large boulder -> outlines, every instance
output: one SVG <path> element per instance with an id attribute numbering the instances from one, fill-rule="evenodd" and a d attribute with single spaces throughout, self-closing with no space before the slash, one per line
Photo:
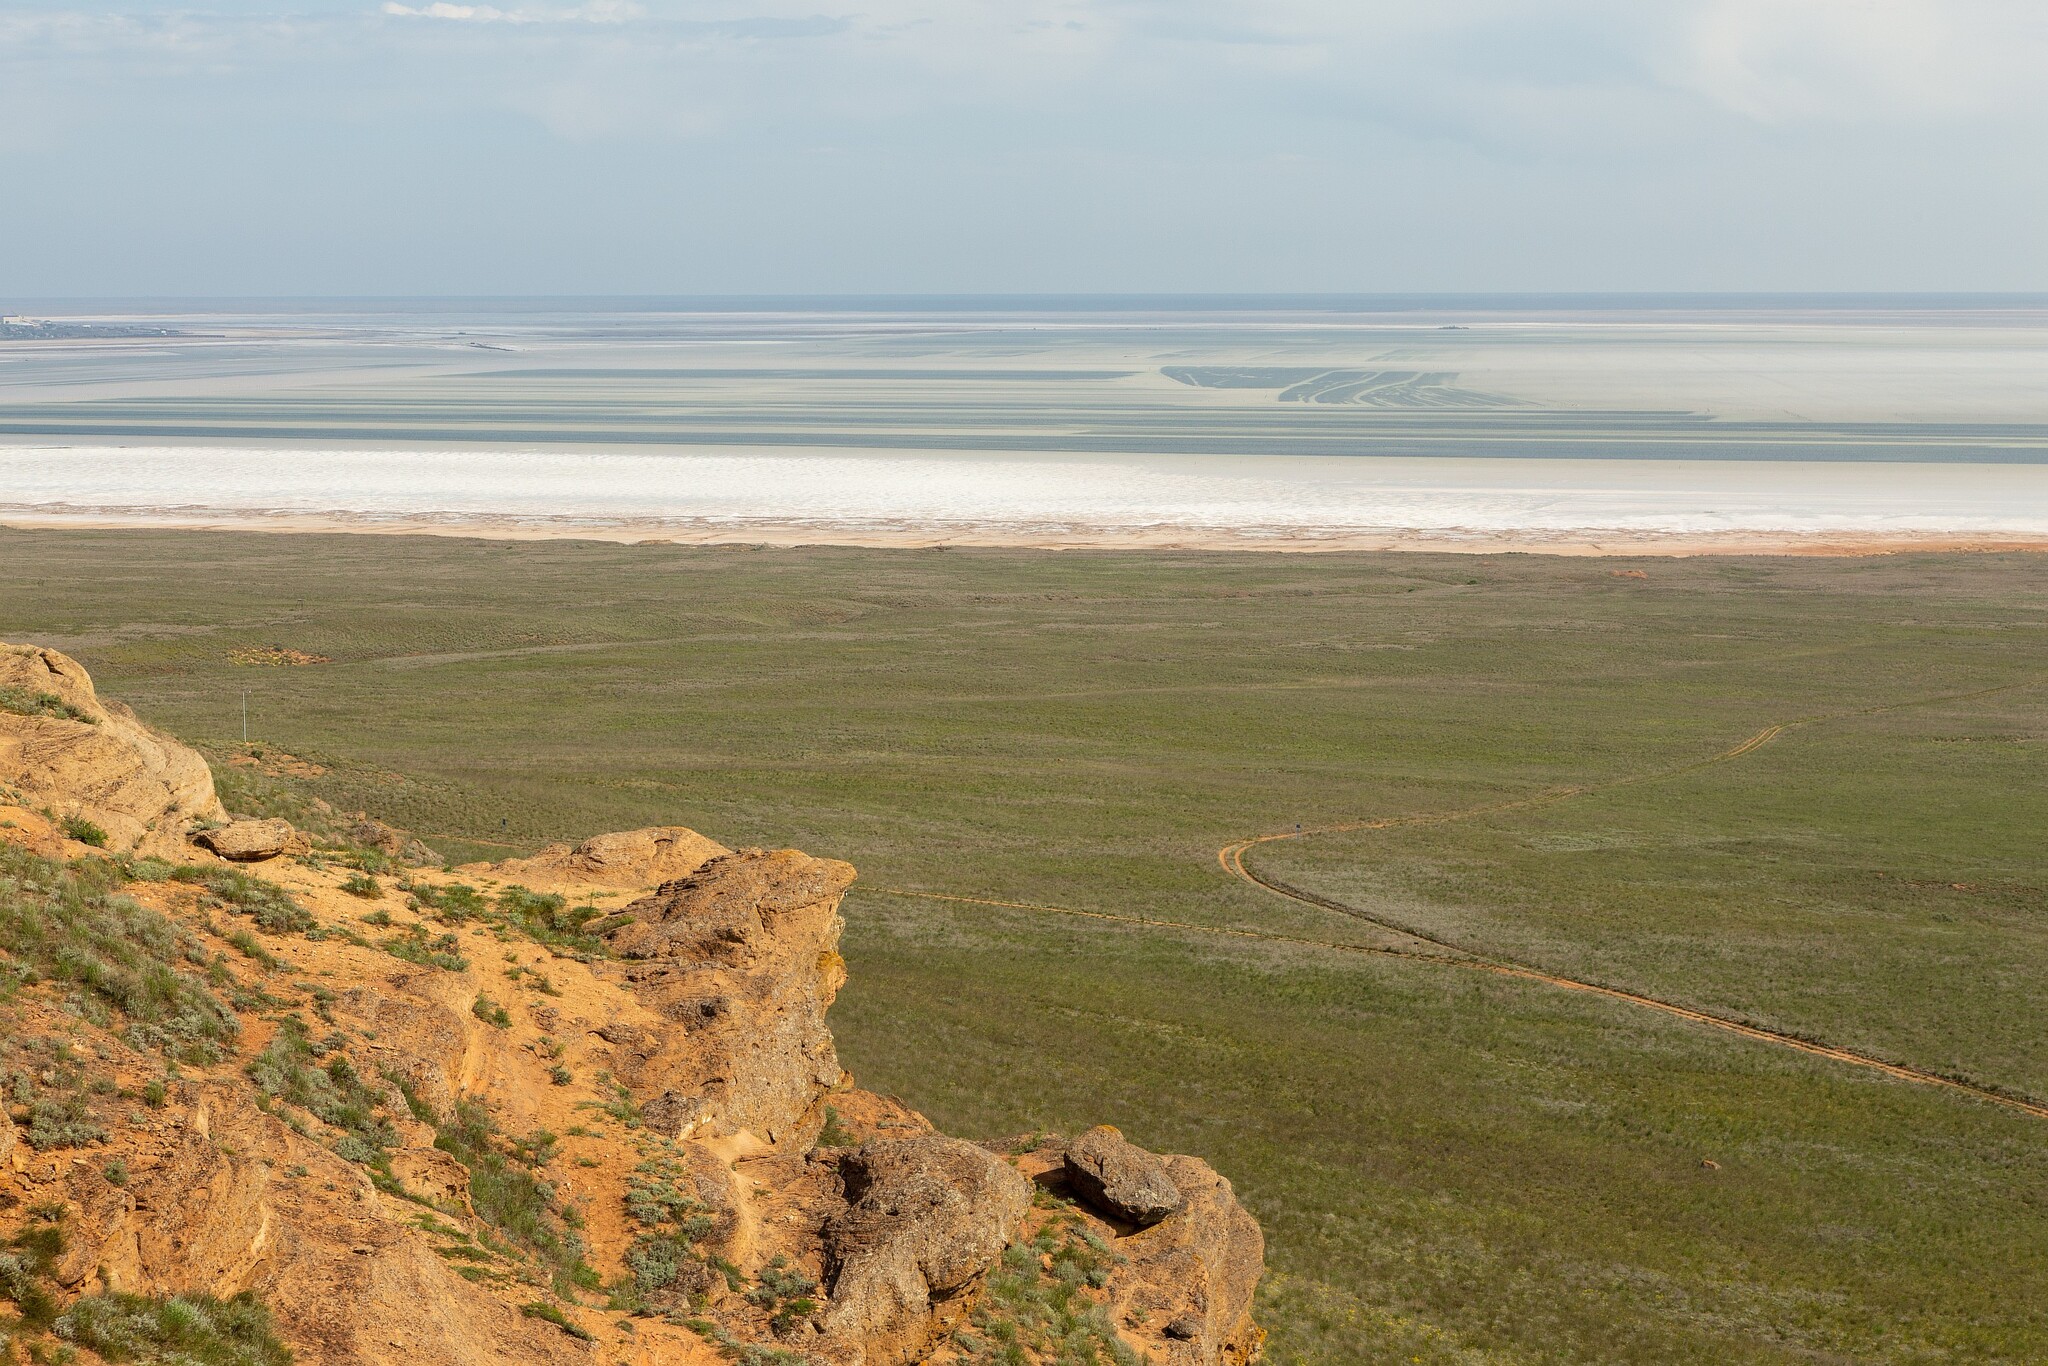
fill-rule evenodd
<path id="1" fill-rule="evenodd" d="M 612 1069 L 639 1101 L 647 1124 L 671 1136 L 712 1138 L 745 1130 L 772 1144 L 807 1144 L 822 1122 L 821 1097 L 844 1078 L 824 1016 L 846 975 L 837 947 L 840 933 L 839 900 L 856 875 L 850 865 L 786 850 L 747 849 L 715 858 L 698 871 L 624 907 L 628 919 L 605 934 L 637 999 L 666 1023 L 658 1029 L 627 1027 L 606 1032 L 620 1050 Z"/>
<path id="2" fill-rule="evenodd" d="M 0 643 L 0 788 L 14 789 L 24 806 L 49 808 L 60 816 L 87 820 L 104 831 L 109 849 L 179 859 L 184 855 L 186 829 L 196 821 L 225 821 L 206 762 L 196 752 L 142 724 L 124 705 L 101 702 L 86 671 L 74 659 L 54 650 Z"/>
<path id="3" fill-rule="evenodd" d="M 827 1355 L 847 1366 L 879 1366 L 919 1360 L 932 1340 L 962 1318 L 985 1271 L 1001 1257 L 1031 1204 L 1030 1184 L 1021 1174 L 983 1148 L 958 1139 L 929 1135 L 911 1138 L 872 1140 L 840 1160 L 848 1206 L 824 1231 L 827 1306 L 819 1322 Z"/>
<path id="4" fill-rule="evenodd" d="M 731 853 L 730 849 L 686 827 L 670 826 L 600 834 L 572 847 L 565 843 L 551 844 L 530 857 L 506 860 L 466 870 L 541 891 L 575 888 L 601 887 L 631 890 L 651 888 L 692 875 L 712 859 Z"/>
<path id="5" fill-rule="evenodd" d="M 1068 1147 L 1064 1162 L 1069 1182 L 1086 1200 L 1116 1219 L 1142 1228 L 1154 1225 L 1185 1207 L 1186 1199 L 1161 1159 L 1126 1140 L 1118 1129 L 1103 1124 L 1085 1132 Z"/>
<path id="6" fill-rule="evenodd" d="M 287 854 L 303 854 L 311 851 L 310 840 L 284 819 L 239 819 L 223 827 L 201 831 L 193 837 L 193 842 L 228 860 L 239 862 L 263 861 Z"/>

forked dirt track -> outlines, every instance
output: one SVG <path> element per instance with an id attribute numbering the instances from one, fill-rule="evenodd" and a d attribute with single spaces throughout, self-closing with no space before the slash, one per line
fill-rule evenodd
<path id="1" fill-rule="evenodd" d="M 1603 997 L 1763 1043 L 1882 1073 L 1895 1079 L 1949 1090 L 2038 1118 L 2048 1119 L 2048 1106 L 1921 1069 L 1692 1008 L 1647 995 L 1553 973 L 1504 956 L 1486 954 L 1265 875 L 1245 863 L 1246 854 L 1260 845 L 1326 834 L 1445 824 L 1554 804 L 1631 785 L 1674 778 L 1752 755 L 1793 728 L 1951 701 L 1960 701 L 2041 685 L 2048 676 L 2016 683 L 1804 718 L 1768 727 L 1728 750 L 1688 764 L 1543 792 L 1529 797 L 1451 811 L 1345 822 L 1249 837 L 1222 846 L 1216 857 L 1227 874 L 1282 898 L 1359 920 L 1438 950 L 1333 943 L 1308 937 L 1045 905 L 891 888 L 874 889 L 895 896 L 1073 916 L 1158 929 L 1307 946 L 1328 951 L 1396 958 L 1467 970 Z"/>

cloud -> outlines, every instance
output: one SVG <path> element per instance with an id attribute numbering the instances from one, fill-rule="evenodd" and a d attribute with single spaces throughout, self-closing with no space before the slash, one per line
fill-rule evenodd
<path id="1" fill-rule="evenodd" d="M 1915 118 L 1968 116 L 2041 99 L 2041 72 L 2048 69 L 2048 8 L 2036 0 L 1715 0 L 1697 6 L 1686 29 L 1683 61 L 1674 73 L 1676 80 L 1761 123 L 1809 120 L 1884 122 Z"/>
<path id="2" fill-rule="evenodd" d="M 1336 0 L 850 0 L 835 14 L 820 0 L 237 0 L 215 10 L 157 10 L 154 0 L 125 0 L 135 9 L 0 11 L 0 85 L 128 87 L 199 107 L 218 93 L 177 85 L 203 72 L 218 84 L 234 71 L 310 107 L 329 93 L 382 101 L 412 117 L 431 108 L 504 108 L 561 137 L 748 141 L 770 130 L 804 146 L 879 138 L 938 150 L 971 137 L 1052 157 L 1152 146 L 1168 158 L 1206 148 L 1250 156 L 1301 155 L 1308 140 L 1343 160 L 1342 140 L 1464 150 L 1495 160 L 1576 160 L 1680 154 L 1766 126 L 1898 128 L 2008 119 L 2039 130 L 2048 99 L 2048 0 Z"/>
<path id="3" fill-rule="evenodd" d="M 502 10 L 492 6 L 455 4 L 440 0 L 418 8 L 387 0 L 380 12 L 388 16 L 484 23 L 532 24 L 543 23 L 584 23 L 617 24 L 631 22 L 645 14 L 641 6 L 624 0 L 598 0 L 569 10 Z"/>

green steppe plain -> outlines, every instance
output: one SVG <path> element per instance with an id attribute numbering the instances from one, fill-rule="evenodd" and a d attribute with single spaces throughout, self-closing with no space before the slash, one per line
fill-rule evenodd
<path id="1" fill-rule="evenodd" d="M 2048 562 L 2023 556 L 1691 560 L 781 550 L 204 533 L 0 531 L 0 638 L 53 642 L 87 662 L 103 690 L 222 761 L 237 749 L 245 689 L 254 737 L 328 769 L 247 801 L 321 797 L 422 831 L 458 859 L 645 823 L 688 823 L 733 844 L 793 845 L 860 866 L 846 909 L 852 980 L 833 1015 L 844 1058 L 866 1085 L 899 1094 L 953 1131 L 987 1136 L 1111 1120 L 1149 1147 L 1202 1154 L 1232 1178 L 1269 1235 L 1271 1360 L 1294 1362 L 2048 1361 L 2048 1121 L 1592 997 L 1412 960 L 891 895 L 890 888 L 1074 907 L 1363 945 L 1405 942 L 1364 922 L 1286 902 L 1222 875 L 1217 846 L 1264 830 L 1467 808 L 1637 775 L 1666 775 L 1492 816 L 1262 846 L 1255 867 L 1438 938 L 2032 1096 L 2048 1099 Z M 230 650 L 276 643 L 334 658 L 315 668 L 235 667 Z M 1789 729 L 1748 757 L 1687 769 L 1775 724 Z"/>

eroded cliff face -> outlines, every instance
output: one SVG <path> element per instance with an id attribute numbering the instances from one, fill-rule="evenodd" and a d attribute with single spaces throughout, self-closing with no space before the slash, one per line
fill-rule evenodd
<path id="1" fill-rule="evenodd" d="M 618 1077 L 644 1100 L 642 1117 L 656 1131 L 681 1139 L 752 1133 L 772 1145 L 808 1142 L 823 1125 L 822 1098 L 848 1080 L 839 1063 L 824 1016 L 846 975 L 837 947 L 842 926 L 837 905 L 856 875 L 850 865 L 787 851 L 746 850 L 711 857 L 700 869 L 623 908 L 623 921 L 603 936 L 625 965 L 618 975 L 660 1023 L 612 1040 L 620 1046 Z"/>
<path id="2" fill-rule="evenodd" d="M 182 855 L 191 822 L 224 819 L 207 765 L 196 752 L 147 728 L 124 705 L 102 703 L 82 665 L 57 651 L 0 643 L 0 790 L 13 789 L 26 805 L 48 808 L 56 817 L 92 820 L 104 832 L 107 848 L 176 858 Z"/>
<path id="3" fill-rule="evenodd" d="M 245 861 L 230 863 L 189 838 L 226 820 L 200 757 L 96 698 L 82 668 L 55 652 L 0 645 L 0 904 L 0 1089 L 0 1240 L 0 1294 L 35 1300 L 28 1327 L 92 1348 L 108 1317 L 184 1296 L 212 1333 L 253 1333 L 235 1296 L 254 1296 L 281 1344 L 305 1363 L 812 1362 L 841 1366 L 1003 1360 L 1009 1343 L 1037 1362 L 1084 1342 L 1103 1360 L 1238 1366 L 1258 1354 L 1250 1301 L 1263 1265 L 1259 1230 L 1221 1177 L 1195 1158 L 1155 1158 L 1103 1129 L 1078 1142 L 972 1143 L 944 1136 L 899 1102 L 860 1091 L 839 1064 L 825 1016 L 846 975 L 837 948 L 851 866 L 790 851 L 732 850 L 677 826 L 611 835 L 501 865 L 412 869 L 365 846 L 317 848 L 275 830 L 210 840 Z"/>

